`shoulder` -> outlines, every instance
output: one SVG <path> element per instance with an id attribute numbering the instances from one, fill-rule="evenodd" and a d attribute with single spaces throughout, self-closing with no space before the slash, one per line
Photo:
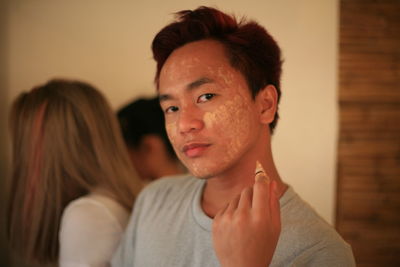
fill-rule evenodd
<path id="1" fill-rule="evenodd" d="M 147 241 L 154 242 L 155 229 L 159 229 L 162 224 L 164 229 L 170 229 L 166 222 L 175 223 L 177 214 L 185 214 L 185 209 L 192 204 L 188 199 L 192 198 L 194 192 L 202 187 L 203 181 L 186 174 L 186 175 L 163 177 L 147 185 L 141 192 L 136 200 L 132 215 L 126 231 L 116 252 L 113 258 L 113 266 L 131 266 L 136 252 L 136 241 L 140 239 L 140 245 L 146 245 Z M 165 219 L 169 216 L 172 220 Z M 148 238 L 143 236 L 149 236 L 149 240 Z"/>
<path id="2" fill-rule="evenodd" d="M 185 175 L 173 176 L 169 176 L 161 178 L 147 185 L 138 196 L 138 201 L 144 198 L 148 199 L 149 198 L 156 198 L 160 199 L 161 197 L 172 196 L 180 196 L 188 194 L 190 195 L 192 192 L 201 186 L 203 182 L 199 179 L 195 178 L 189 174 L 183 174 Z"/>
<path id="3" fill-rule="evenodd" d="M 171 210 L 172 208 L 176 208 L 180 205 L 184 205 L 188 204 L 198 190 L 202 188 L 204 181 L 187 174 L 186 175 L 163 177 L 147 185 L 138 196 L 133 210 L 133 216 L 136 220 L 143 216 L 157 216 Z"/>
<path id="4" fill-rule="evenodd" d="M 290 186 L 287 191 L 282 198 L 280 202 L 281 208 L 282 223 L 285 228 L 285 230 L 291 232 L 292 234 L 305 235 L 311 237 L 319 233 L 324 233 L 323 236 L 327 233 L 336 233 L 335 229 L 322 218 L 313 208 L 298 195 L 295 192 Z"/>
<path id="5" fill-rule="evenodd" d="M 129 214 L 120 204 L 108 197 L 99 195 L 87 195 L 71 202 L 65 209 L 62 216 L 60 234 L 61 237 L 72 233 L 78 234 L 78 233 L 84 236 L 88 233 L 92 232 L 94 227 L 110 228 L 115 231 L 122 231 L 126 224 Z"/>
<path id="6" fill-rule="evenodd" d="M 174 188 L 178 188 L 192 185 L 198 182 L 200 180 L 196 178 L 189 174 L 180 174 L 182 175 L 166 176 L 158 179 L 154 181 L 147 185 L 145 189 L 142 191 L 151 190 L 165 188 L 171 189 Z"/>
<path id="7" fill-rule="evenodd" d="M 77 199 L 71 202 L 64 211 L 61 222 L 59 235 L 60 251 L 60 257 L 59 261 L 61 266 L 66 266 L 70 264 L 77 266 L 80 264 L 93 264 L 98 263 L 104 264 L 110 260 L 112 254 L 116 247 L 123 232 L 129 216 L 128 212 L 124 208 L 111 198 L 100 195 L 92 194 Z"/>
<path id="8" fill-rule="evenodd" d="M 336 261 L 338 258 L 344 261 L 350 262 L 354 260 L 351 248 L 342 238 L 333 227 L 329 224 L 321 217 L 317 213 L 309 204 L 303 201 L 290 187 L 281 202 L 282 230 L 280 244 L 282 250 L 289 251 L 293 256 L 309 261 L 320 261 L 325 262 Z"/>

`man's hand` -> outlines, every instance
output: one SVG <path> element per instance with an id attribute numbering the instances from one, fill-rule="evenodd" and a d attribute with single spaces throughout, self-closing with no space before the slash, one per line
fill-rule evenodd
<path id="1" fill-rule="evenodd" d="M 225 267 L 264 267 L 269 265 L 272 259 L 279 237 L 281 228 L 279 198 L 276 193 L 277 185 L 275 181 L 270 182 L 270 179 L 263 173 L 257 175 L 256 182 L 252 188 L 246 188 L 222 210 L 215 216 L 213 224 L 213 242 L 215 251 L 221 265 Z"/>

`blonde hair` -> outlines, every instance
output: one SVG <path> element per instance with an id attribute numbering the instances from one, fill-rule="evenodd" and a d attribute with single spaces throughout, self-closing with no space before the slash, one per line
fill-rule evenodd
<path id="1" fill-rule="evenodd" d="M 58 238 L 61 217 L 64 209 L 71 201 L 90 192 L 93 188 L 98 187 L 106 189 L 112 197 L 128 210 L 132 208 L 134 201 L 142 186 L 140 181 L 132 167 L 116 118 L 104 97 L 89 84 L 77 81 L 54 80 L 21 95 L 16 99 L 12 107 L 10 119 L 13 157 L 12 162 L 12 176 L 8 207 L 8 234 L 11 246 L 28 261 L 44 264 L 57 262 L 59 249 Z"/>

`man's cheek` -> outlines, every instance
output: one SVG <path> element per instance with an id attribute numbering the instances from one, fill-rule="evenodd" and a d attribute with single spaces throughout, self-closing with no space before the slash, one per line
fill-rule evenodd
<path id="1" fill-rule="evenodd" d="M 172 122 L 168 123 L 166 123 L 166 130 L 168 137 L 171 142 L 173 146 L 175 146 L 176 132 L 176 124 Z"/>

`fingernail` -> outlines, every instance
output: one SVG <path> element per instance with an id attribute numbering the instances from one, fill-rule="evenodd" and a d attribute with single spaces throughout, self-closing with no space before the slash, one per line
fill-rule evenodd
<path id="1" fill-rule="evenodd" d="M 256 165 L 255 174 L 256 176 L 257 174 L 262 172 L 265 173 L 264 169 L 259 161 L 256 161 Z"/>
<path id="2" fill-rule="evenodd" d="M 259 161 L 256 161 L 255 177 L 255 181 L 258 181 L 268 183 L 270 182 L 270 178 L 269 177 L 266 173 L 264 169 Z"/>

